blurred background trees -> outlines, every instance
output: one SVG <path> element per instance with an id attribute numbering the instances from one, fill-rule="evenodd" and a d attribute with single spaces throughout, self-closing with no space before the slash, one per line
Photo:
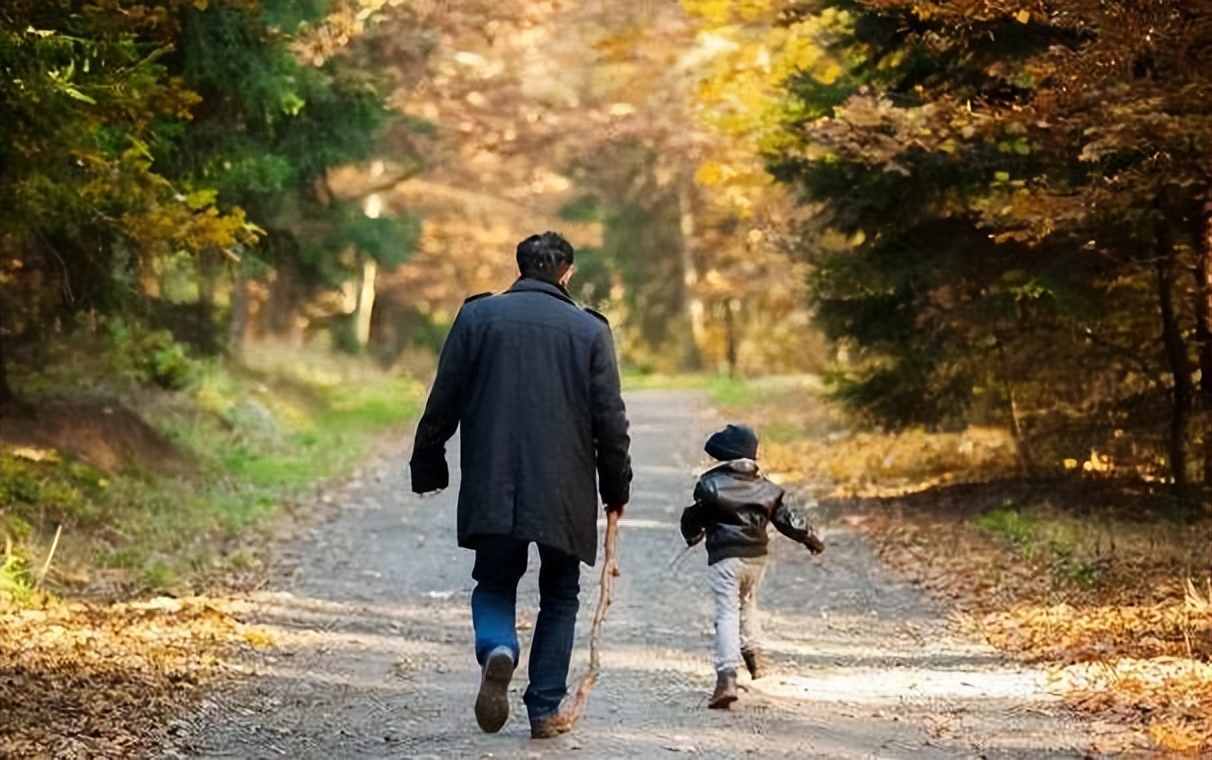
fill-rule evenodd
<path id="1" fill-rule="evenodd" d="M 367 259 L 392 267 L 408 256 L 416 236 L 414 220 L 350 210 L 360 199 L 337 199 L 324 185 L 330 168 L 367 159 L 400 123 L 384 106 L 392 82 L 375 72 L 373 37 L 361 34 L 370 17 L 341 30 L 342 16 L 326 16 L 326 3 L 177 1 L 133 3 L 58 1 L 6 3 L 0 29 L 0 114 L 6 137 L 0 144 L 0 238 L 6 253 L 0 275 L 0 306 L 7 357 L 37 366 L 48 346 L 82 320 L 93 331 L 108 318 L 171 331 L 198 351 L 238 350 L 250 328 L 286 333 L 304 324 L 314 295 L 365 275 Z M 251 319 L 265 302 L 263 319 Z"/>
<path id="2" fill-rule="evenodd" d="M 821 327 L 850 354 L 835 376 L 840 397 L 875 422 L 896 427 L 992 421 L 1012 427 L 1026 468 L 1112 458 L 1176 482 L 1181 492 L 1212 460 L 1207 388 L 1209 219 L 1212 8 L 1201 2 L 1099 3 L 1070 0 L 1010 7 L 999 3 L 857 2 L 798 3 L 788 11 L 788 20 L 819 19 L 818 41 L 843 66 L 835 77 L 802 72 L 786 81 L 786 144 L 769 152 L 772 172 L 818 208 L 801 242 L 812 265 L 811 292 Z"/>
<path id="3" fill-rule="evenodd" d="M 0 9 L 0 328 L 3 397 L 56 357 L 54 347 L 79 331 L 137 341 L 166 386 L 181 352 L 238 354 L 250 340 L 368 351 L 387 364 L 405 354 L 432 355 L 465 296 L 510 285 L 515 242 L 540 229 L 561 229 L 580 251 L 573 295 L 611 315 L 626 364 L 641 371 L 701 370 L 745 376 L 820 371 L 859 421 L 887 429 L 995 424 L 1013 430 L 1026 471 L 1120 466 L 1173 483 L 1192 500 L 1212 472 L 1212 273 L 1208 173 L 1212 20 L 1199 0 L 935 3 L 919 0 L 688 0 L 678 3 L 380 0 L 13 0 Z"/>

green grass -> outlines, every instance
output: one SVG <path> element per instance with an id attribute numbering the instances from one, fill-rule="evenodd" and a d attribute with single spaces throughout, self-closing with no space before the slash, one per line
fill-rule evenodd
<path id="1" fill-rule="evenodd" d="M 19 604 L 27 603 L 34 596 L 34 589 L 32 576 L 24 559 L 18 555 L 6 553 L 0 563 L 0 600 L 11 599 Z"/>
<path id="2" fill-rule="evenodd" d="M 1013 545 L 1026 559 L 1046 563 L 1057 577 L 1080 589 L 1090 589 L 1100 586 L 1106 581 L 1104 569 L 1113 541 L 1099 532 L 1099 527 L 1077 518 L 1050 514 L 1038 509 L 1026 508 L 1008 502 L 973 519 L 969 525 L 980 532 L 998 537 Z"/>
<path id="3" fill-rule="evenodd" d="M 691 373 L 669 374 L 645 372 L 632 368 L 624 367 L 621 371 L 621 381 L 624 391 L 701 389 L 708 388 L 714 376 L 703 374 Z"/>
<path id="4" fill-rule="evenodd" d="M 818 399 L 821 388 L 820 379 L 812 375 L 775 375 L 752 379 L 742 379 L 719 375 L 711 377 L 708 387 L 709 398 L 714 405 L 727 408 L 745 408 L 766 405 L 801 405 L 804 399 Z"/>
<path id="5" fill-rule="evenodd" d="M 771 443 L 784 444 L 793 443 L 808 434 L 804 423 L 790 420 L 773 420 L 764 425 L 762 431 L 764 440 Z"/>
<path id="6" fill-rule="evenodd" d="M 14 544 L 0 574 L 0 596 L 16 600 L 30 583 L 29 565 L 41 565 L 56 525 L 65 526 L 49 584 L 59 578 L 95 576 L 100 569 L 130 592 L 182 591 L 224 564 L 228 551 L 244 566 L 252 564 L 240 541 L 266 527 L 308 485 L 352 470 L 367 455 L 370 445 L 387 430 L 403 426 L 415 417 L 425 389 L 411 378 L 381 372 L 368 363 L 346 357 L 310 357 L 306 367 L 298 355 L 260 356 L 256 368 L 226 368 L 215 363 L 201 368 L 192 386 L 181 391 L 142 391 L 123 400 L 165 436 L 190 453 L 197 466 L 196 474 L 176 477 L 156 476 L 150 468 L 121 473 L 103 473 L 80 463 L 54 456 L 34 462 L 17 450 L 0 450 L 0 535 Z"/>
<path id="7" fill-rule="evenodd" d="M 766 397 L 761 389 L 753 383 L 724 376 L 719 376 L 712 379 L 708 386 L 708 396 L 712 403 L 718 406 L 733 408 L 753 406 L 761 402 Z"/>
<path id="8" fill-rule="evenodd" d="M 970 523 L 979 531 L 1000 537 L 1019 547 L 1029 548 L 1034 546 L 1041 531 L 1041 521 L 1033 514 L 1020 510 L 1015 504 L 1008 502 L 975 518 Z"/>

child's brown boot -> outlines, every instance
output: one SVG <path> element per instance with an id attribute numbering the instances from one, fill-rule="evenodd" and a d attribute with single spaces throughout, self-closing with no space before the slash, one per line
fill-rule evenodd
<path id="1" fill-rule="evenodd" d="M 709 709 L 730 709 L 731 704 L 738 699 L 737 686 L 737 677 L 735 669 L 727 668 L 717 672 L 717 683 L 713 694 L 708 703 Z"/>
<path id="2" fill-rule="evenodd" d="M 770 664 L 763 651 L 759 649 L 751 649 L 749 650 L 742 650 L 742 655 L 747 669 L 752 679 L 758 679 L 768 674 L 770 670 Z"/>

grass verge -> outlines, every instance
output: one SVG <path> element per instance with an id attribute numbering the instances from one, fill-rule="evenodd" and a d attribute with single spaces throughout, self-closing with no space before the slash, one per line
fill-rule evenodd
<path id="1" fill-rule="evenodd" d="M 5 427 L 0 445 L 0 531 L 5 543 L 0 575 L 0 757 L 138 757 L 154 753 L 178 716 L 237 649 L 271 645 L 273 637 L 241 622 L 227 600 L 192 595 L 219 581 L 257 583 L 262 577 L 257 546 L 283 512 L 302 509 L 317 482 L 353 470 L 385 432 L 411 422 L 424 392 L 419 382 L 357 359 L 260 347 L 240 366 L 198 363 L 180 369 L 191 380 L 174 391 L 131 382 L 78 354 L 37 378 L 33 417 Z"/>
<path id="2" fill-rule="evenodd" d="M 37 439 L 36 445 L 0 444 L 0 527 L 8 548 L 0 578 L 11 600 L 38 589 L 116 597 L 144 593 L 190 593 L 217 570 L 242 569 L 256 560 L 240 549 L 241 538 L 264 528 L 273 516 L 299 505 L 301 495 L 316 482 L 351 470 L 383 432 L 413 420 L 424 390 L 413 378 L 382 372 L 369 363 L 347 357 L 307 356 L 264 348 L 245 365 L 201 364 L 188 387 L 175 391 L 130 386 L 61 409 L 52 439 Z M 103 426 L 126 410 L 137 410 L 137 424 L 148 423 L 152 431 L 129 436 L 124 427 Z M 115 450 L 125 455 L 125 461 L 114 465 Z"/>

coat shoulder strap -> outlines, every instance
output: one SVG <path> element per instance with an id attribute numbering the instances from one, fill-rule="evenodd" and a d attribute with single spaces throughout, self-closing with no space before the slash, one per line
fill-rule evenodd
<path id="1" fill-rule="evenodd" d="M 582 307 L 584 311 L 598 319 L 602 322 L 608 326 L 610 325 L 608 318 L 600 312 L 592 308 L 588 307 Z"/>

